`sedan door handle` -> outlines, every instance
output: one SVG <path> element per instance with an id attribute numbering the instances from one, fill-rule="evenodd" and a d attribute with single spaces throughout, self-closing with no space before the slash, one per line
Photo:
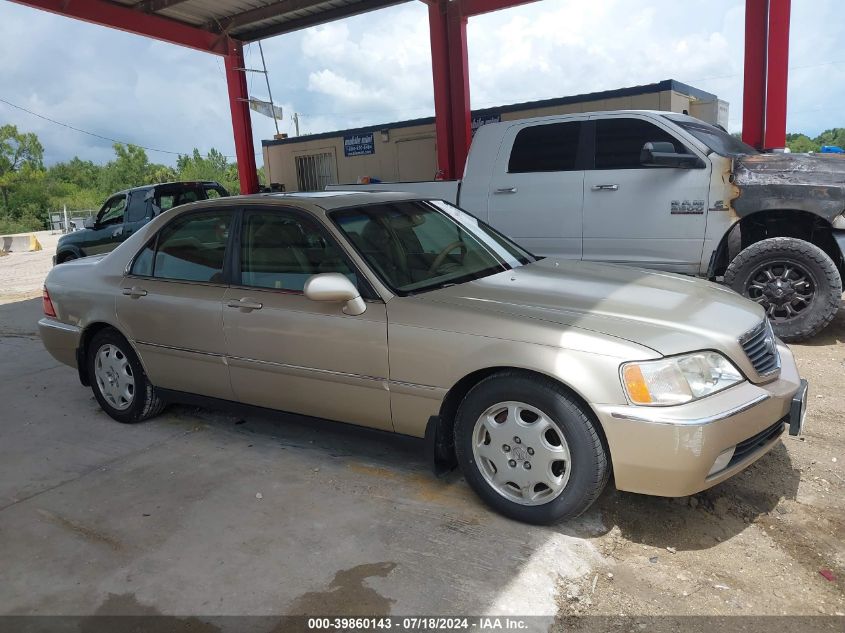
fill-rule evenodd
<path id="1" fill-rule="evenodd" d="M 497 194 L 512 194 L 517 192 L 517 188 L 515 187 L 502 187 L 504 188 L 499 188 L 495 189 L 494 193 Z"/>
<path id="2" fill-rule="evenodd" d="M 232 300 L 227 302 L 227 306 L 231 308 L 236 308 L 241 310 L 245 312 L 249 312 L 255 310 L 259 310 L 263 308 L 263 304 L 262 303 L 249 300 L 249 299 L 244 298 L 239 300 Z"/>
<path id="3" fill-rule="evenodd" d="M 608 191 L 617 191 L 619 188 L 618 184 L 604 184 L 600 185 L 596 185 L 592 186 L 592 190 L 597 191 L 603 190 Z"/>
<path id="4" fill-rule="evenodd" d="M 147 295 L 147 291 L 145 289 L 134 286 L 130 288 L 122 288 L 122 294 L 130 297 L 134 299 Z"/>

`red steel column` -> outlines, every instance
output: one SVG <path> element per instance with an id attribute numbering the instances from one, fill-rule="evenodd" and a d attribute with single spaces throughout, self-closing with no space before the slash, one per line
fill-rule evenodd
<path id="1" fill-rule="evenodd" d="M 442 0 L 429 3 L 429 19 L 434 97 L 438 177 L 450 179 L 455 177 L 453 154 L 453 141 L 451 107 L 450 75 L 446 12 L 446 3 Z"/>
<path id="2" fill-rule="evenodd" d="M 229 52 L 224 58 L 227 83 L 230 105 L 241 194 L 257 193 L 259 189 L 259 183 L 257 174 L 246 79 L 244 68 L 243 44 L 236 40 L 229 40 Z"/>
<path id="3" fill-rule="evenodd" d="M 450 89 L 453 142 L 453 161 L 454 177 L 462 177 L 472 138 L 467 37 L 467 18 L 463 13 L 461 0 L 453 1 L 447 3 L 447 26 L 450 78 Z"/>
<path id="4" fill-rule="evenodd" d="M 764 139 L 766 102 L 767 54 L 768 32 L 768 0 L 746 0 L 745 25 L 745 46 L 742 136 L 743 141 L 757 148 L 764 148 Z"/>
<path id="5" fill-rule="evenodd" d="M 787 91 L 791 0 L 769 0 L 767 50 L 768 56 L 766 86 L 765 130 L 762 146 L 767 149 L 786 147 Z"/>

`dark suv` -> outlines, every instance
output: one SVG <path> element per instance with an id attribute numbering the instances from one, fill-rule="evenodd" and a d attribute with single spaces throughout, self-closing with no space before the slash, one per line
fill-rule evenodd
<path id="1" fill-rule="evenodd" d="M 228 192 L 219 183 L 212 181 L 196 182 L 177 182 L 142 186 L 117 193 L 109 197 L 95 217 L 86 220 L 84 230 L 75 231 L 62 236 L 58 243 L 54 263 L 61 263 L 74 259 L 108 252 L 157 215 L 175 206 L 195 201 L 228 196 Z"/>

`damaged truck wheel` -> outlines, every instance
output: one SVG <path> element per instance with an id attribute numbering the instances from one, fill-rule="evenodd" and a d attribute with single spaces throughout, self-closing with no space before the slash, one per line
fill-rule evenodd
<path id="1" fill-rule="evenodd" d="M 842 291 L 841 277 L 834 262 L 821 248 L 804 240 L 786 237 L 775 237 L 754 243 L 739 253 L 726 270 L 724 283 L 737 292 L 760 304 L 765 309 L 777 336 L 790 343 L 804 340 L 819 332 L 833 320 L 840 306 Z"/>

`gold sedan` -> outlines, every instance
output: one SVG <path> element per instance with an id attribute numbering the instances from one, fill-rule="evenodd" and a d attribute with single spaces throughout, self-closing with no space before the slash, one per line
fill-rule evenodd
<path id="1" fill-rule="evenodd" d="M 536 258 L 474 217 L 444 202 L 397 194 L 335 193 L 233 197 L 186 205 L 162 214 L 109 254 L 56 266 L 46 278 L 40 334 L 51 355 L 77 369 L 82 385 L 90 385 L 101 407 L 117 421 L 132 424 L 157 414 L 171 401 L 235 402 L 326 418 L 423 438 L 436 471 L 460 466 L 470 485 L 492 508 L 519 520 L 543 524 L 580 514 L 597 498 L 613 470 L 616 488 L 655 495 L 684 496 L 705 489 L 739 472 L 774 447 L 784 430 L 800 433 L 807 390 L 788 348 L 775 338 L 760 306 L 712 283 L 674 275 L 569 260 Z"/>

